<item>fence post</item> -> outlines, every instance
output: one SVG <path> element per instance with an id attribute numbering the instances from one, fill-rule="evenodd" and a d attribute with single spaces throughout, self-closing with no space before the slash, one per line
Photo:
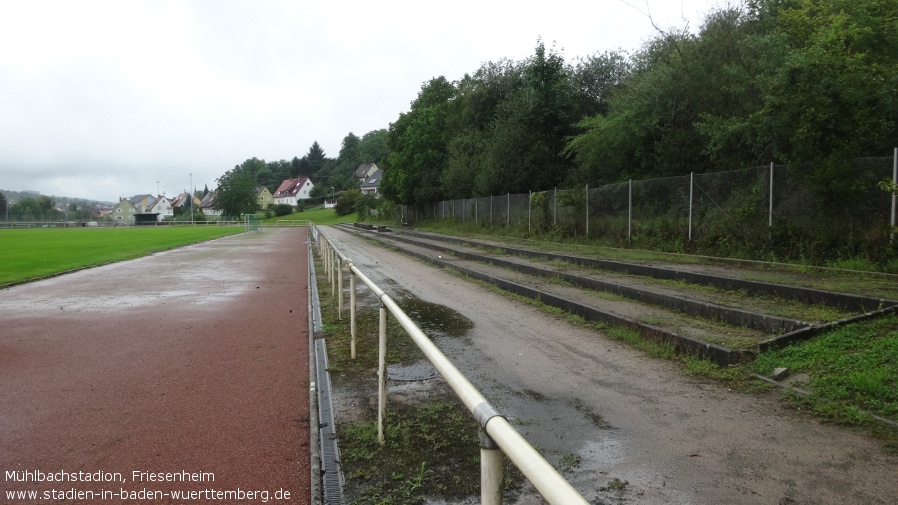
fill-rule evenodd
<path id="1" fill-rule="evenodd" d="M 488 435 L 483 427 L 479 427 L 479 436 L 481 459 L 481 504 L 486 505 L 501 505 L 503 501 L 503 455 L 500 449 L 493 439 Z"/>
<path id="2" fill-rule="evenodd" d="M 351 338 L 351 360 L 356 358 L 356 284 L 356 274 L 350 270 L 350 316 Z"/>
<path id="3" fill-rule="evenodd" d="M 896 200 L 898 197 L 895 192 L 898 188 L 898 148 L 895 148 L 893 158 L 893 187 L 891 203 L 891 222 L 892 231 L 890 234 L 890 243 L 893 243 L 895 236 L 894 229 L 896 225 Z"/>
<path id="4" fill-rule="evenodd" d="M 693 205 L 693 199 L 694 177 L 694 172 L 691 172 L 690 175 L 689 200 L 689 205 L 688 228 L 688 241 L 692 242 L 691 241 L 692 237 L 692 227 Z"/>
<path id="5" fill-rule="evenodd" d="M 588 183 L 585 186 L 585 199 L 586 203 L 585 210 L 586 216 L 585 235 L 588 240 L 589 233 L 589 202 Z"/>
<path id="6" fill-rule="evenodd" d="M 386 328 L 387 309 L 381 300 L 379 312 L 380 316 L 379 321 L 379 342 L 378 365 L 378 441 L 381 446 L 385 445 L 384 424 L 386 412 L 386 393 L 387 395 L 386 382 L 387 373 L 386 364 L 386 349 L 387 345 Z"/>
<path id="7" fill-rule="evenodd" d="M 775 163 L 771 162 L 770 167 L 770 173 L 769 180 L 770 178 L 769 187 L 769 210 L 768 227 L 772 227 L 773 215 L 773 201 L 774 179 L 774 164 Z"/>
<path id="8" fill-rule="evenodd" d="M 632 240 L 631 239 L 632 231 L 632 179 L 629 179 L 628 186 L 628 241 Z"/>
<path id="9" fill-rule="evenodd" d="M 557 226 L 557 187 L 555 187 L 553 191 L 553 226 Z"/>

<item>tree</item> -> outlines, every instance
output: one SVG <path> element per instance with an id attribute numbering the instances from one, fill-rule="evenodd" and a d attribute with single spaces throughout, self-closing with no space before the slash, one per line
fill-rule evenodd
<path id="1" fill-rule="evenodd" d="M 361 163 L 372 163 L 380 165 L 385 161 L 390 152 L 389 148 L 387 144 L 389 134 L 387 129 L 379 129 L 367 133 L 363 136 L 358 145 L 358 158 Z"/>
<path id="2" fill-rule="evenodd" d="M 385 170 L 381 188 L 387 198 L 406 205 L 422 205 L 440 200 L 444 195 L 440 182 L 442 173 L 448 161 L 447 142 L 447 120 L 451 100 L 455 95 L 455 87 L 442 76 L 424 84 L 416 100 L 412 102 L 409 113 L 402 113 L 397 121 L 390 126 L 388 144 L 391 150 L 389 161 L 389 169 Z"/>
<path id="3" fill-rule="evenodd" d="M 323 167 L 327 158 L 325 153 L 316 140 L 314 141 L 305 157 L 308 163 L 309 171 L 307 175 L 311 177 L 317 177 L 319 172 Z"/>
<path id="4" fill-rule="evenodd" d="M 214 207 L 222 212 L 224 216 L 235 218 L 242 215 L 256 212 L 259 208 L 255 193 L 256 183 L 252 174 L 236 167 L 217 179 L 218 184 L 217 195 L 214 202 Z"/>

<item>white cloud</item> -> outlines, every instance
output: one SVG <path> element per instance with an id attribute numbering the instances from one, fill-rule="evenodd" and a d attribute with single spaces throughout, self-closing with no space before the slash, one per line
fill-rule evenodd
<path id="1" fill-rule="evenodd" d="M 0 3 L 0 116 L 0 188 L 106 200 L 155 191 L 157 179 L 168 194 L 185 189 L 191 172 L 200 189 L 246 158 L 285 159 L 303 155 L 316 139 L 330 156 L 337 156 L 342 138 L 350 131 L 360 136 L 371 130 L 388 127 L 416 96 L 423 82 L 442 74 L 452 81 L 478 69 L 483 62 L 530 57 L 538 37 L 564 51 L 566 59 L 617 48 L 635 49 L 654 32 L 647 18 L 638 11 L 650 11 L 660 26 L 683 26 L 685 17 L 695 28 L 710 5 L 706 0 L 637 2 L 624 0 L 532 2 L 491 2 L 462 0 L 450 3 L 388 2 L 230 1 L 37 1 Z"/>

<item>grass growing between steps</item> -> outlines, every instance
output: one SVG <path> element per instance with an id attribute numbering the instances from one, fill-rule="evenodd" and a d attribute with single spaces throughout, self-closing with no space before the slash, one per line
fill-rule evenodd
<path id="1" fill-rule="evenodd" d="M 898 315 L 893 314 L 883 318 L 847 325 L 828 332 L 813 339 L 778 350 L 761 354 L 751 366 L 752 371 L 768 377 L 776 367 L 787 367 L 795 381 L 791 385 L 811 392 L 807 397 L 794 397 L 796 405 L 838 422 L 851 425 L 865 425 L 871 422 L 871 414 L 898 422 Z M 898 435 L 892 433 L 892 444 L 898 449 Z"/>

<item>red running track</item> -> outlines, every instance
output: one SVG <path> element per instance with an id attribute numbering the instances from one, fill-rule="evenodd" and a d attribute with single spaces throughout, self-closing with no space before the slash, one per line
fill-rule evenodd
<path id="1" fill-rule="evenodd" d="M 0 476 L 0 503 L 155 503 L 310 503 L 309 402 L 306 228 L 264 230 L 263 234 L 242 234 L 130 261 L 90 269 L 0 290 Z M 7 492 L 37 492 L 37 499 L 19 499 Z M 87 233 L 115 233 L 109 230 L 83 230 Z M 174 493 L 193 492 L 186 500 Z M 109 480 L 87 481 L 97 476 Z"/>

